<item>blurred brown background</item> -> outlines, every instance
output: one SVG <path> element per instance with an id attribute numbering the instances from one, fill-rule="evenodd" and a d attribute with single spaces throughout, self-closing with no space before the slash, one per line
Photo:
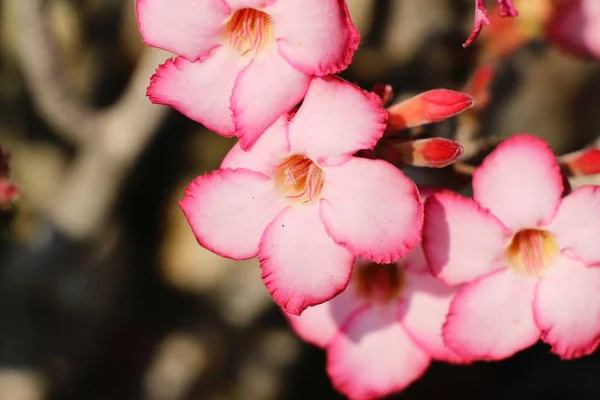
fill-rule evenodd
<path id="1" fill-rule="evenodd" d="M 133 0 L 0 0 L 0 144 L 12 153 L 12 174 L 24 192 L 3 229 L 0 241 L 0 400 L 81 399 L 215 400 L 336 399 L 324 370 L 324 353 L 296 339 L 263 286 L 256 261 L 233 262 L 214 255 L 198 246 L 176 202 L 192 178 L 216 167 L 233 142 L 213 134 L 174 111 L 149 103 L 144 94 L 152 72 L 169 54 L 145 48 L 137 31 Z M 461 89 L 484 55 L 485 37 L 466 50 L 461 46 L 471 27 L 473 0 L 349 0 L 352 16 L 362 35 L 362 44 L 352 66 L 342 76 L 367 88 L 378 82 L 391 83 L 400 98 L 433 88 Z M 492 102 L 481 118 L 481 136 L 505 137 L 522 131 L 546 138 L 560 154 L 593 142 L 600 132 L 600 68 L 597 62 L 577 60 L 556 50 L 537 37 L 501 60 L 492 87 Z M 561 362 L 540 344 L 505 362 L 461 367 L 434 364 L 424 378 L 398 397 L 402 399 L 600 399 L 600 355 L 572 362 Z M 458 124 L 453 120 L 428 127 L 430 134 L 452 137 Z M 524 22 L 546 0 L 523 0 L 518 2 Z"/>

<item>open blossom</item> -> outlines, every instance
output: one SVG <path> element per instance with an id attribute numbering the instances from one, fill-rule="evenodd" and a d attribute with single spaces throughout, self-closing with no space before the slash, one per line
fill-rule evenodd
<path id="1" fill-rule="evenodd" d="M 506 357 L 533 344 L 540 338 L 552 346 L 552 351 L 567 359 L 589 354 L 597 347 L 600 336 L 600 268 L 594 266 L 600 262 L 600 186 L 582 186 L 562 199 L 563 185 L 558 164 L 547 144 L 540 139 L 521 134 L 504 142 L 487 158 L 473 176 L 474 200 L 448 192 L 437 193 L 427 200 L 423 244 L 429 264 L 435 274 L 449 284 L 465 284 L 453 299 L 444 331 L 446 344 L 459 354 L 469 358 L 498 359 Z"/>
<path id="2" fill-rule="evenodd" d="M 300 316 L 286 315 L 297 334 L 308 342 L 325 349 L 327 353 L 327 371 L 335 388 L 353 400 L 362 400 L 378 398 L 403 389 L 422 376 L 433 359 L 451 362 L 460 362 L 458 356 L 446 347 L 442 340 L 441 331 L 452 297 L 456 290 L 433 277 L 429 271 L 421 247 L 419 245 L 415 250 L 394 264 L 382 265 L 359 260 L 355 266 L 351 283 L 344 292 L 328 302 L 308 309 Z"/>
<path id="3" fill-rule="evenodd" d="M 258 255 L 265 284 L 277 303 L 290 313 L 300 314 L 305 308 L 328 300 L 345 289 L 350 278 L 354 257 L 361 257 L 383 263 L 392 262 L 413 249 L 419 243 L 423 214 L 416 187 L 400 170 L 383 161 L 353 157 L 358 150 L 372 148 L 384 133 L 386 116 L 379 99 L 338 78 L 330 76 L 313 79 L 302 105 L 293 116 L 284 115 L 272 125 L 249 151 L 243 151 L 238 143 L 224 159 L 220 170 L 197 178 L 188 188 L 180 204 L 200 244 L 218 254 L 234 259 L 248 259 Z"/>
<path id="4" fill-rule="evenodd" d="M 345 0 L 146 0 L 137 0 L 138 21 L 143 38 L 147 44 L 171 51 L 181 56 L 163 64 L 152 78 L 148 93 L 153 102 L 172 106 L 190 118 L 225 136 L 238 136 L 243 149 L 250 148 L 268 126 L 298 103 L 306 93 L 311 77 L 337 73 L 348 66 L 359 42 L 359 35 L 349 16 Z"/>
<path id="5" fill-rule="evenodd" d="M 547 37 L 549 41 L 575 54 L 586 57 L 592 57 L 600 59 L 600 2 L 596 0 L 553 0 L 554 7 L 547 25 Z"/>
<path id="6" fill-rule="evenodd" d="M 473 43 L 474 41 L 479 35 L 484 25 L 489 25 L 491 21 L 486 9 L 485 0 L 475 0 L 475 5 L 474 22 L 472 31 L 471 33 L 463 45 L 463 47 L 466 47 Z M 514 17 L 518 15 L 518 13 L 513 3 L 513 0 L 498 0 L 498 11 L 500 16 L 505 17 Z"/>

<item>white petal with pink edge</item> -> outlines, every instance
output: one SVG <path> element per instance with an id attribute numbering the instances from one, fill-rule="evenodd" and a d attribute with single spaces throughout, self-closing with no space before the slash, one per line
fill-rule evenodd
<path id="1" fill-rule="evenodd" d="M 267 226 L 285 207 L 284 200 L 275 192 L 271 179 L 260 173 L 244 169 L 233 170 L 225 169 L 198 177 L 186 188 L 185 196 L 179 203 L 199 243 L 204 247 L 222 256 L 234 259 L 249 259 L 257 255 L 261 237 Z"/>
<path id="2" fill-rule="evenodd" d="M 399 318 L 402 324 L 413 340 L 433 358 L 448 362 L 460 363 L 462 359 L 445 345 L 442 338 L 442 328 L 449 310 L 450 303 L 457 289 L 448 286 L 428 273 L 419 273 L 405 272 L 405 284 L 402 294 L 402 299 L 399 305 Z"/>
<path id="3" fill-rule="evenodd" d="M 449 314 L 443 329 L 443 336 L 447 346 L 466 360 L 497 360 L 506 358 L 534 344 L 540 338 L 540 329 L 535 325 L 532 307 L 536 279 L 516 274 L 507 268 L 492 273 L 463 286 L 458 292 L 451 303 Z"/>
<path id="4" fill-rule="evenodd" d="M 236 135 L 240 138 L 239 142 L 242 148 L 246 150 L 253 146 L 262 133 L 278 118 L 300 102 L 308 89 L 311 77 L 291 67 L 280 55 L 276 47 L 272 46 L 252 61 L 237 77 L 231 99 L 231 107 L 236 128 Z"/>
<path id="5" fill-rule="evenodd" d="M 366 304 L 364 300 L 357 296 L 354 287 L 350 286 L 347 289 L 329 301 L 319 305 L 307 308 L 300 316 L 284 313 L 294 331 L 304 340 L 310 343 L 323 348 L 329 344 L 334 337 L 340 330 L 348 318 Z"/>
<path id="6" fill-rule="evenodd" d="M 381 106 L 381 102 L 377 96 L 363 91 L 357 87 L 339 78 L 331 76 L 323 78 L 316 78 L 312 80 L 302 105 L 290 123 L 290 141 L 292 152 L 303 154 L 315 162 L 326 162 L 330 164 L 339 164 L 348 160 L 357 150 L 373 148 L 383 134 L 387 114 Z"/>
<path id="7" fill-rule="evenodd" d="M 547 229 L 556 235 L 559 247 L 571 251 L 580 259 L 589 264 L 593 264 L 600 263 L 600 186 L 582 186 L 571 193 L 563 199 L 560 205 L 556 216 Z"/>
<path id="8" fill-rule="evenodd" d="M 409 253 L 397 262 L 400 266 L 406 270 L 411 272 L 426 273 L 430 274 L 430 270 L 421 244 L 419 244 Z"/>
<path id="9" fill-rule="evenodd" d="M 324 168 L 325 179 L 320 207 L 321 218 L 329 235 L 339 244 L 345 247 L 355 256 L 381 263 L 389 263 L 397 260 L 415 248 L 420 241 L 423 219 L 423 207 L 419 199 L 415 184 L 398 169 L 384 161 L 353 158 L 341 166 Z"/>
<path id="10" fill-rule="evenodd" d="M 503 257 L 504 249 L 509 233 L 499 220 L 486 210 L 482 208 L 473 200 L 448 191 L 442 191 L 428 198 L 425 207 L 425 220 L 423 232 L 423 247 L 430 267 L 433 273 L 445 282 L 451 285 L 462 284 L 490 272 L 499 267 L 497 260 Z"/>
<path id="11" fill-rule="evenodd" d="M 327 372 L 331 379 L 334 387 L 352 400 L 364 400 L 382 397 L 405 388 L 420 377 L 430 364 L 430 357 L 417 345 L 412 340 L 395 318 L 395 313 L 391 310 L 373 307 L 364 309 L 353 316 L 327 349 Z"/>
<path id="12" fill-rule="evenodd" d="M 224 136 L 233 136 L 235 132 L 232 112 L 230 108 L 230 100 L 236 78 L 249 61 L 234 54 L 231 50 L 221 46 L 209 57 L 201 62 L 190 62 L 181 57 L 171 60 L 160 66 L 152 78 L 147 93 L 153 103 L 169 105 L 188 117 L 204 125 L 208 128 Z"/>
<path id="13" fill-rule="evenodd" d="M 259 172 L 271 177 L 274 170 L 289 153 L 288 129 L 289 121 L 285 114 L 269 127 L 249 151 L 243 151 L 239 143 L 235 144 L 222 161 L 221 169 L 228 168 L 235 169 L 240 168 L 244 168 Z"/>
<path id="14" fill-rule="evenodd" d="M 274 219 L 265 231 L 260 243 L 259 258 L 264 283 L 276 302 L 289 314 L 300 315 L 307 307 L 317 305 L 329 300 L 344 290 L 350 279 L 354 257 L 343 248 L 334 243 L 325 231 L 318 215 L 318 207 L 308 205 L 290 206 Z"/>
<path id="15" fill-rule="evenodd" d="M 536 288 L 534 304 L 534 311 L 536 323 L 543 331 L 542 340 L 552 346 L 552 351 L 565 359 L 570 359 L 590 354 L 597 348 L 600 338 L 600 268 L 586 266 L 582 263 L 565 257 L 560 257 L 548 271 L 547 275 L 541 279 Z"/>
<path id="16" fill-rule="evenodd" d="M 555 214 L 563 192 L 563 185 L 559 166 L 553 153 L 546 142 L 538 138 L 526 135 L 518 135 L 507 140 L 498 146 L 484 161 L 474 174 L 473 181 L 474 198 L 484 207 L 488 209 L 503 222 L 506 226 L 515 231 L 524 228 L 533 228 L 551 221 Z"/>
<path id="17" fill-rule="evenodd" d="M 192 61 L 204 56 L 212 49 L 221 43 L 224 27 L 229 17 L 230 10 L 224 0 L 178 0 L 175 6 L 172 0 L 137 0 L 136 5 L 138 25 L 144 41 L 149 45 L 171 51 Z"/>
<path id="18" fill-rule="evenodd" d="M 227 3 L 232 10 L 237 10 L 245 8 L 251 8 L 259 10 L 264 11 L 263 9 L 271 4 L 272 4 L 279 0 L 222 0 Z"/>
<path id="19" fill-rule="evenodd" d="M 297 69 L 311 75 L 321 76 L 338 73 L 349 65 L 360 41 L 360 36 L 353 24 L 347 9 L 346 0 L 304 0 L 302 1 L 278 1 L 264 10 L 271 16 L 274 26 L 279 48 L 284 57 Z"/>

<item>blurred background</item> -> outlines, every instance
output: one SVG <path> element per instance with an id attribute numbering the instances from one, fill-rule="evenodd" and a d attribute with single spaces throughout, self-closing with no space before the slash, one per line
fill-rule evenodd
<path id="1" fill-rule="evenodd" d="M 21 187 L 20 199 L 0 213 L 0 400 L 135 400 L 339 399 L 326 377 L 324 352 L 298 340 L 263 286 L 257 261 L 235 262 L 214 255 L 198 246 L 177 204 L 186 185 L 196 176 L 217 167 L 234 141 L 221 138 L 170 109 L 151 104 L 144 94 L 152 72 L 170 55 L 144 46 L 137 30 L 133 0 L 0 0 L 0 146 L 11 153 L 11 180 Z M 518 20 L 495 20 L 471 48 L 461 47 L 472 26 L 473 0 L 348 0 L 353 19 L 362 34 L 362 44 L 344 77 L 367 89 L 380 82 L 391 84 L 400 99 L 433 88 L 462 89 L 479 66 L 495 65 L 488 105 L 468 119 L 455 119 L 427 127 L 427 134 L 452 137 L 460 131 L 466 147 L 475 136 L 496 139 L 526 132 L 547 139 L 559 155 L 593 143 L 600 132 L 600 63 L 567 55 L 545 42 L 540 28 L 550 0 L 520 0 Z M 563 363 L 544 345 L 538 345 L 507 361 L 462 367 L 434 364 L 422 379 L 396 398 L 400 399 L 599 399 L 600 395 L 600 354 Z M 429 173 L 414 170 L 412 175 L 429 183 L 447 184 L 444 171 Z"/>

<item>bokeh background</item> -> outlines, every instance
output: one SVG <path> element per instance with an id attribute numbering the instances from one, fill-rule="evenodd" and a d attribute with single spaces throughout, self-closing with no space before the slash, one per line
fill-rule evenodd
<path id="1" fill-rule="evenodd" d="M 198 175 L 217 167 L 234 141 L 221 138 L 170 109 L 150 104 L 144 91 L 155 68 L 170 55 L 144 46 L 137 30 L 133 0 L 0 0 L 0 145 L 11 152 L 12 179 L 22 187 L 22 196 L 13 209 L 2 210 L 0 245 L 0 400 L 197 400 L 338 399 L 324 371 L 325 353 L 297 339 L 262 285 L 257 261 L 233 262 L 214 255 L 198 246 L 177 204 L 186 185 Z M 480 137 L 504 138 L 520 132 L 544 137 L 560 155 L 593 143 L 600 132 L 600 63 L 567 55 L 545 42 L 539 27 L 548 0 L 521 0 L 519 21 L 493 23 L 472 48 L 461 48 L 472 24 L 473 0 L 348 0 L 353 18 L 362 35 L 362 43 L 351 67 L 342 75 L 366 89 L 379 82 L 391 84 L 400 99 L 435 87 L 461 90 L 477 67 L 489 61 L 498 64 L 488 107 L 478 117 L 476 133 Z M 564 363 L 539 344 L 509 360 L 462 367 L 434 364 L 422 379 L 396 398 L 400 399 L 600 399 L 600 354 Z M 452 137 L 461 124 L 455 119 L 426 128 L 429 134 Z M 412 170 L 415 177 L 445 185 L 444 171 L 434 175 Z M 512 46 L 513 31 L 528 37 Z"/>

